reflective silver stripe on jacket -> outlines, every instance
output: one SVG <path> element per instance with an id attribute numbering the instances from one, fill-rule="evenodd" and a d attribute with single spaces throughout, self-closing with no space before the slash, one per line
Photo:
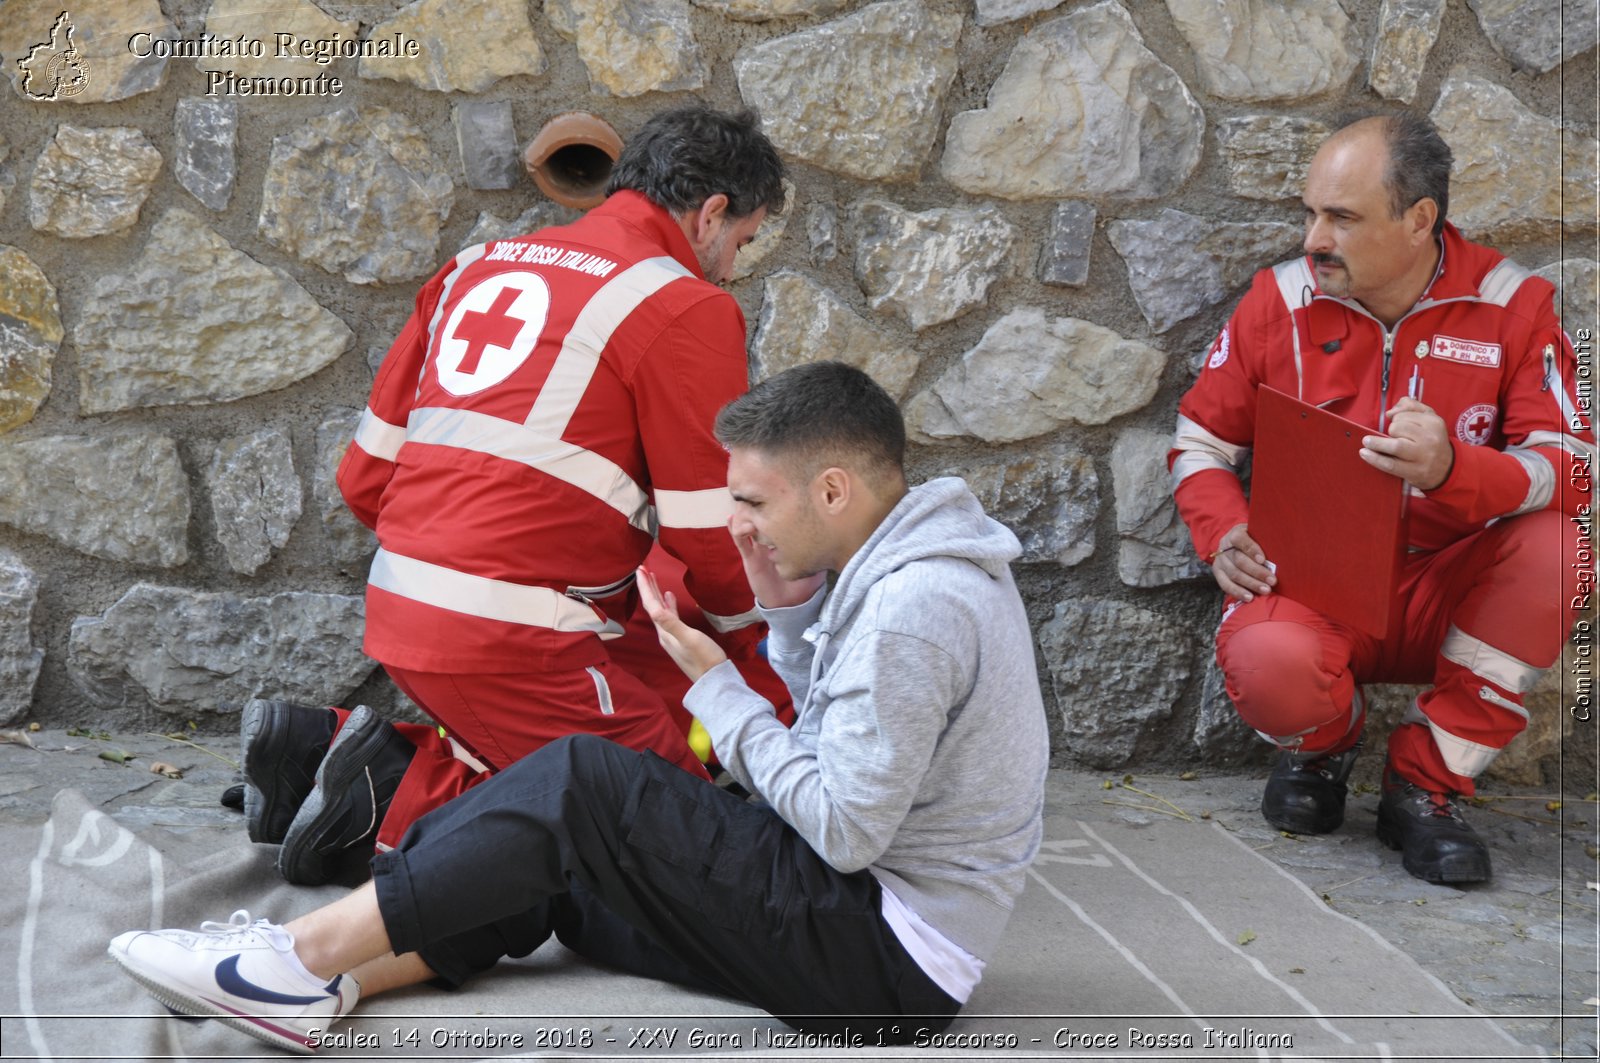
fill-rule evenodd
<path id="1" fill-rule="evenodd" d="M 1520 464 L 1529 478 L 1529 488 L 1524 500 L 1507 516 L 1513 516 L 1541 510 L 1547 506 L 1553 497 L 1556 479 L 1555 471 L 1545 456 L 1537 451 L 1520 448 L 1507 448 L 1506 453 Z"/>
<path id="2" fill-rule="evenodd" d="M 1581 417 L 1568 390 L 1568 382 L 1562 378 L 1559 366 L 1547 361 L 1545 386 L 1548 390 L 1559 411 L 1560 423 L 1568 429 L 1577 430 L 1587 425 L 1587 418 Z"/>
<path id="3" fill-rule="evenodd" d="M 1589 467 L 1593 467 L 1596 459 L 1596 446 L 1569 434 L 1550 431 L 1535 431 L 1529 433 L 1520 445 L 1508 448 L 1504 451 L 1522 465 L 1530 480 L 1529 490 L 1524 500 L 1509 516 L 1541 510 L 1551 503 L 1559 477 L 1557 471 L 1546 456 L 1532 448 L 1555 447 L 1574 457 Z"/>
<path id="4" fill-rule="evenodd" d="M 702 614 L 710 625 L 717 631 L 721 633 L 726 633 L 746 627 L 762 621 L 758 608 L 753 608 L 745 613 L 729 616 L 723 616 L 705 612 L 702 608 Z"/>
<path id="5" fill-rule="evenodd" d="M 1180 451 L 1172 466 L 1172 483 L 1174 490 L 1186 478 L 1198 472 L 1210 469 L 1222 469 L 1237 476 L 1244 457 L 1251 449 L 1247 446 L 1229 443 L 1186 416 L 1178 414 L 1173 447 Z"/>
<path id="6" fill-rule="evenodd" d="M 734 502 L 726 486 L 696 491 L 670 491 L 658 489 L 655 493 L 655 504 L 660 528 L 707 529 L 725 527 L 732 515 Z"/>
<path id="7" fill-rule="evenodd" d="M 1292 317 L 1293 313 L 1307 305 L 1315 288 L 1313 276 L 1304 256 L 1273 266 L 1273 271 L 1281 297 L 1290 316 L 1289 326 L 1297 384 L 1296 398 L 1303 398 L 1303 365 L 1299 334 Z"/>
<path id="8" fill-rule="evenodd" d="M 445 407 L 425 407 L 412 410 L 405 432 L 406 441 L 452 447 L 487 454 L 523 464 L 585 491 L 622 515 L 632 526 L 653 535 L 656 521 L 646 493 L 622 468 L 603 456 L 561 438 L 592 379 L 603 352 L 617 327 L 653 294 L 672 281 L 692 274 L 673 258 L 659 257 L 639 262 L 603 284 L 579 312 L 523 424 L 472 411 Z M 447 299 L 463 268 L 483 255 L 484 244 L 460 253 L 457 267 L 445 278 L 444 291 L 430 326 L 430 336 L 437 330 Z"/>
<path id="9" fill-rule="evenodd" d="M 533 468 L 582 490 L 618 512 L 634 526 L 647 532 L 653 528 L 648 496 L 623 469 L 602 456 L 571 443 L 545 436 L 517 423 L 474 411 L 440 407 L 426 407 L 413 410 L 405 433 L 409 442 L 445 446 L 494 456 Z"/>
<path id="10" fill-rule="evenodd" d="M 1509 259 L 1503 259 L 1486 273 L 1479 285 L 1479 300 L 1501 307 L 1507 306 L 1523 283 L 1532 276 L 1531 272 Z"/>
<path id="11" fill-rule="evenodd" d="M 644 301 L 672 281 L 692 274 L 673 258 L 663 256 L 640 261 L 609 280 L 587 302 L 574 321 L 524 424 L 555 439 L 562 437 L 597 368 L 602 353 L 617 328 Z"/>
<path id="12" fill-rule="evenodd" d="M 430 365 L 434 344 L 450 295 L 463 272 L 485 254 L 488 244 L 478 244 L 464 249 L 455 256 L 455 266 L 441 283 L 441 291 L 427 329 L 429 347 L 423 371 Z"/>
<path id="13" fill-rule="evenodd" d="M 370 407 L 364 409 L 355 432 L 353 441 L 366 453 L 373 457 L 390 462 L 394 461 L 406 437 L 406 427 L 387 422 L 377 416 Z"/>
<path id="14" fill-rule="evenodd" d="M 620 637 L 624 629 L 615 621 L 603 619 L 590 605 L 549 588 L 524 585 L 482 577 L 379 549 L 374 557 L 368 584 L 408 599 L 466 615 L 564 632 L 592 632 L 604 639 Z"/>

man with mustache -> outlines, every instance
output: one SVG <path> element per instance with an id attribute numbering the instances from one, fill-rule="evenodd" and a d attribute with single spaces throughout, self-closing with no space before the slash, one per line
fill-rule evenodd
<path id="1" fill-rule="evenodd" d="M 1553 310 L 1551 285 L 1446 223 L 1451 151 L 1425 117 L 1401 114 L 1357 120 L 1332 135 L 1314 156 L 1304 192 L 1306 256 L 1261 272 L 1214 343 L 1200 376 L 1180 404 L 1175 444 L 1169 455 L 1177 504 L 1198 550 L 1227 596 L 1216 649 L 1229 694 L 1244 721 L 1283 751 L 1265 787 L 1262 814 L 1273 827 L 1297 833 L 1327 833 L 1342 824 L 1348 776 L 1361 743 L 1366 706 L 1359 685 L 1368 682 L 1428 683 L 1389 738 L 1376 831 L 1413 875 L 1435 882 L 1482 882 L 1490 876 L 1489 850 L 1461 815 L 1458 798 L 1474 794 L 1474 779 L 1528 722 L 1522 697 L 1558 656 L 1583 595 L 1563 591 L 1577 567 L 1594 450 L 1593 428 L 1575 390 L 1576 356 Z M 1275 593 L 1271 561 L 1250 533 L 1239 471 L 1254 442 L 1257 391 L 1263 384 L 1370 427 L 1359 454 L 1368 464 L 1409 484 L 1409 549 L 1398 586 L 1400 620 L 1381 641 Z"/>

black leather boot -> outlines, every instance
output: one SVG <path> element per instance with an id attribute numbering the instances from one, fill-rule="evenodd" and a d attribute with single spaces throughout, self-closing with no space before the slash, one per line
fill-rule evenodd
<path id="1" fill-rule="evenodd" d="M 372 845 L 389 804 L 415 753 L 415 747 L 375 712 L 365 705 L 357 707 L 337 734 L 316 773 L 315 785 L 289 826 L 278 856 L 278 869 L 287 882 L 318 886 L 332 880 L 339 872 L 346 850 L 359 860 L 370 859 Z"/>
<path id="2" fill-rule="evenodd" d="M 1332 832 L 1342 824 L 1347 793 L 1346 783 L 1361 747 L 1359 740 L 1356 745 L 1341 753 L 1333 755 L 1311 755 L 1283 752 L 1272 770 L 1263 793 L 1261 811 L 1267 822 L 1276 829 L 1301 834 L 1322 834 Z"/>
<path id="3" fill-rule="evenodd" d="M 281 843 L 293 819 L 314 786 L 316 771 L 333 740 L 338 717 L 331 709 L 302 706 L 283 701 L 251 699 L 241 712 L 241 761 L 244 779 L 243 802 L 248 835 L 252 842 Z"/>
<path id="4" fill-rule="evenodd" d="M 1426 791 L 1386 768 L 1376 824 L 1377 836 L 1387 847 L 1402 851 L 1402 865 L 1411 875 L 1433 883 L 1470 883 L 1487 881 L 1491 874 L 1489 850 L 1473 829 L 1462 817 L 1451 793 Z"/>

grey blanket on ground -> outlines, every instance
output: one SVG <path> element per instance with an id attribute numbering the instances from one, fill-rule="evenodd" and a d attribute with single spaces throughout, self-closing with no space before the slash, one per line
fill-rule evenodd
<path id="1" fill-rule="evenodd" d="M 1041 1058 L 1543 1058 L 1542 1051 L 1521 1045 L 1372 931 L 1327 907 L 1302 884 L 1210 822 L 1111 823 L 1054 814 L 1046 820 L 1046 842 L 1001 949 L 968 1007 L 949 1030 L 910 1050 L 809 1041 L 749 1006 L 601 969 L 552 943 L 452 993 L 424 986 L 362 1002 L 352 1018 L 333 1027 L 323 1055 L 395 1058 L 609 1058 L 698 1053 L 726 1060 L 750 1057 Z M 282 922 L 341 895 L 340 887 L 291 888 L 273 871 L 274 847 L 249 844 L 237 823 L 172 832 L 155 826 L 124 827 L 71 790 L 60 792 L 46 825 L 0 825 L 0 847 L 12 869 L 0 927 L 0 1028 L 4 1058 L 189 1059 L 284 1058 L 218 1022 L 174 1019 L 106 956 L 106 942 L 122 930 L 223 920 L 238 907 Z"/>

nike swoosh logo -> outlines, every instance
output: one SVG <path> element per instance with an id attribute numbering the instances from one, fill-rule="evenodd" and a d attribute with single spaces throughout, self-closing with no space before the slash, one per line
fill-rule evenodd
<path id="1" fill-rule="evenodd" d="M 319 1003 L 327 999 L 328 994 L 308 996 L 297 996 L 279 993 L 256 985 L 243 978 L 237 969 L 240 956 L 235 954 L 219 962 L 215 970 L 215 978 L 220 988 L 233 996 L 261 1003 L 283 1005 L 307 1005 Z"/>

